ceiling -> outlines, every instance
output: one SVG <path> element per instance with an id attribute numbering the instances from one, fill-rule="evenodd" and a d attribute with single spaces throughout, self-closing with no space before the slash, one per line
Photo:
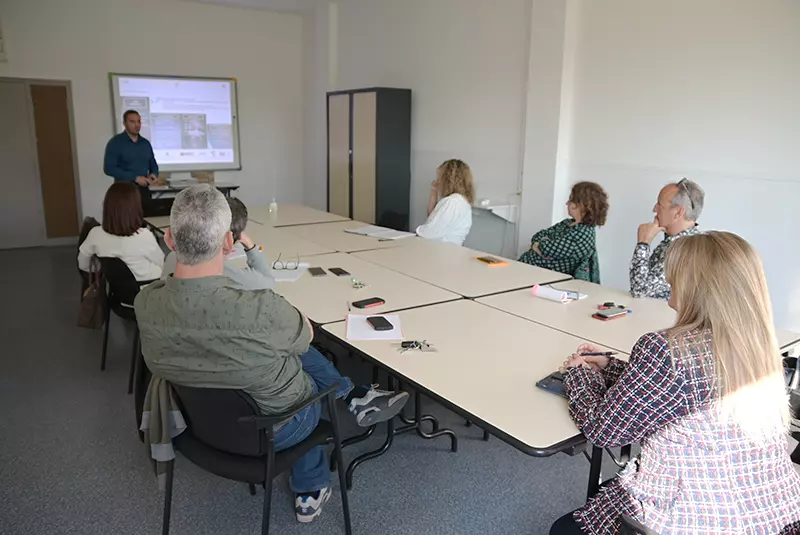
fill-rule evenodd
<path id="1" fill-rule="evenodd" d="M 187 0 L 190 1 L 212 4 L 268 10 L 282 12 L 299 13 L 311 9 L 318 0 Z"/>

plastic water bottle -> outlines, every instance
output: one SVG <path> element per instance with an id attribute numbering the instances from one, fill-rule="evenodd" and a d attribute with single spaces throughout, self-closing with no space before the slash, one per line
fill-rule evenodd
<path id="1" fill-rule="evenodd" d="M 269 205 L 269 217 L 271 221 L 273 221 L 277 220 L 278 212 L 278 205 L 275 198 L 274 197 Z"/>

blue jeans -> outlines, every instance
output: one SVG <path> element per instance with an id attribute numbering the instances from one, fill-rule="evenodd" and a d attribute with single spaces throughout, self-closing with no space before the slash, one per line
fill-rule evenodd
<path id="1" fill-rule="evenodd" d="M 308 493 L 330 486 L 331 476 L 322 445 L 313 448 L 296 462 L 291 468 L 290 487 L 294 493 Z M 311 378 L 313 394 L 325 389 L 334 384 L 339 383 L 336 393 L 336 398 L 344 398 L 352 390 L 354 385 L 350 379 L 342 376 L 329 360 L 312 346 L 301 358 L 304 372 Z M 322 407 L 320 403 L 316 403 L 301 411 L 279 429 L 275 431 L 275 451 L 281 451 L 297 444 L 309 436 L 316 427 L 322 414 Z"/>

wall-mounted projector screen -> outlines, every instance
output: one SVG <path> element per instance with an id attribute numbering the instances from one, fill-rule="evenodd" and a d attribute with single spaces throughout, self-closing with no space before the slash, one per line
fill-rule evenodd
<path id="1" fill-rule="evenodd" d="M 140 134 L 151 142 L 160 171 L 170 172 L 181 171 L 208 171 L 241 169 L 238 132 L 236 79 L 197 78 L 118 74 L 110 75 L 115 130 L 118 134 L 123 130 L 122 115 L 128 109 L 136 110 L 140 114 L 142 125 Z"/>

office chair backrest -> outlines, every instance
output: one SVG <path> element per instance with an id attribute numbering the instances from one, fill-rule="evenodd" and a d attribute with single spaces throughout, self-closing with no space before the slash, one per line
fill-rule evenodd
<path id="1" fill-rule="evenodd" d="M 103 276 L 108 283 L 112 293 L 117 300 L 127 305 L 133 305 L 134 300 L 139 290 L 139 285 L 134 276 L 124 261 L 118 258 L 110 257 L 101 257 L 100 259 Z"/>
<path id="2" fill-rule="evenodd" d="M 265 431 L 256 429 L 254 425 L 239 424 L 238 419 L 245 416 L 262 416 L 261 411 L 251 397 L 241 390 L 225 389 L 197 388 L 172 384 L 173 388 L 179 400 L 188 431 L 198 440 L 209 446 L 221 451 L 237 455 L 252 456 L 264 456 L 267 452 L 267 440 Z"/>

